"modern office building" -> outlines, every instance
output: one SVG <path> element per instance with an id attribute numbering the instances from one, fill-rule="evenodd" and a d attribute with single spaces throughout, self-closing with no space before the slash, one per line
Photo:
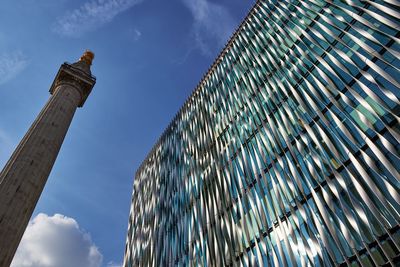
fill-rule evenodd
<path id="1" fill-rule="evenodd" d="M 124 267 L 139 266 L 400 266 L 400 131 L 399 124 L 400 104 L 400 2 L 396 0 L 264 0 L 257 2 L 137 171 L 135 176 L 124 263 Z"/>

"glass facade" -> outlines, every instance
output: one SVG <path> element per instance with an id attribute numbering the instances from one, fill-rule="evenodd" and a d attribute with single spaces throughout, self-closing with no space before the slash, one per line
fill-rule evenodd
<path id="1" fill-rule="evenodd" d="M 135 176 L 124 262 L 124 267 L 140 266 L 400 266 L 400 118 L 400 3 L 396 0 L 303 0 L 265 0 L 258 1 L 140 167 Z"/>

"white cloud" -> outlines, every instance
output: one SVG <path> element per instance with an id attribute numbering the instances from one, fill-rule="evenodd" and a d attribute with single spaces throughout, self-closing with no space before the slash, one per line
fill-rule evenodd
<path id="1" fill-rule="evenodd" d="M 14 145 L 14 141 L 7 132 L 0 128 L 0 147 L 2 148 L 0 151 L 0 168 L 1 168 L 5 165 L 6 161 L 10 155 L 12 151 Z"/>
<path id="2" fill-rule="evenodd" d="M 10 267 L 98 267 L 101 265 L 103 256 L 98 249 L 93 243 L 89 234 L 82 230 L 74 219 L 58 214 L 51 216 L 40 213 L 29 223 L 12 263 Z"/>
<path id="3" fill-rule="evenodd" d="M 198 49 L 205 55 L 211 55 L 211 52 L 216 52 L 213 50 L 218 50 L 222 48 L 225 43 L 227 42 L 234 30 L 236 25 L 235 21 L 226 7 L 204 0 L 183 0 L 183 2 L 191 12 L 194 20 L 193 31 L 194 40 Z"/>
<path id="4" fill-rule="evenodd" d="M 55 32 L 61 35 L 69 37 L 79 37 L 84 33 L 93 30 L 110 21 L 120 13 L 142 2 L 144 0 L 91 0 L 78 8 L 68 12 L 63 16 L 59 18 L 53 28 Z"/>
<path id="5" fill-rule="evenodd" d="M 7 132 L 0 128 L 0 143 L 1 147 L 10 147 L 13 143 L 10 137 L 7 133 Z"/>
<path id="6" fill-rule="evenodd" d="M 10 53 L 7 53 L 0 55 L 0 85 L 5 83 L 16 77 L 28 64 L 28 61 L 22 52 L 18 51 Z"/>
<path id="7" fill-rule="evenodd" d="M 118 264 L 111 261 L 112 262 L 108 262 L 107 267 L 122 267 L 122 264 Z"/>
<path id="8" fill-rule="evenodd" d="M 142 36 L 142 32 L 139 30 L 135 28 L 136 29 L 131 29 L 129 30 L 129 34 L 131 38 L 134 42 L 138 41 L 141 37 Z"/>

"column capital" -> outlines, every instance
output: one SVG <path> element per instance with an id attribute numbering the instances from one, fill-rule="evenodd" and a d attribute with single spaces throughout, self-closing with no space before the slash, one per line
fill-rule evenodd
<path id="1" fill-rule="evenodd" d="M 75 65 L 82 62 L 80 61 L 76 63 L 70 64 L 66 62 L 62 64 L 49 90 L 50 94 L 54 93 L 57 87 L 63 84 L 69 84 L 75 87 L 81 94 L 81 100 L 78 107 L 82 107 L 90 93 L 96 82 L 96 78 L 94 76 Z"/>

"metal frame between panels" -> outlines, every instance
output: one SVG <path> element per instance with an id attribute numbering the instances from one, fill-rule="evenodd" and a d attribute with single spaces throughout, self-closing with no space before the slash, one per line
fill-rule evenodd
<path id="1" fill-rule="evenodd" d="M 400 127 L 400 2 L 393 0 L 258 0 L 216 60 L 136 172 L 133 189 L 124 262 L 124 267 L 139 266 L 395 266 L 400 264 Z"/>

